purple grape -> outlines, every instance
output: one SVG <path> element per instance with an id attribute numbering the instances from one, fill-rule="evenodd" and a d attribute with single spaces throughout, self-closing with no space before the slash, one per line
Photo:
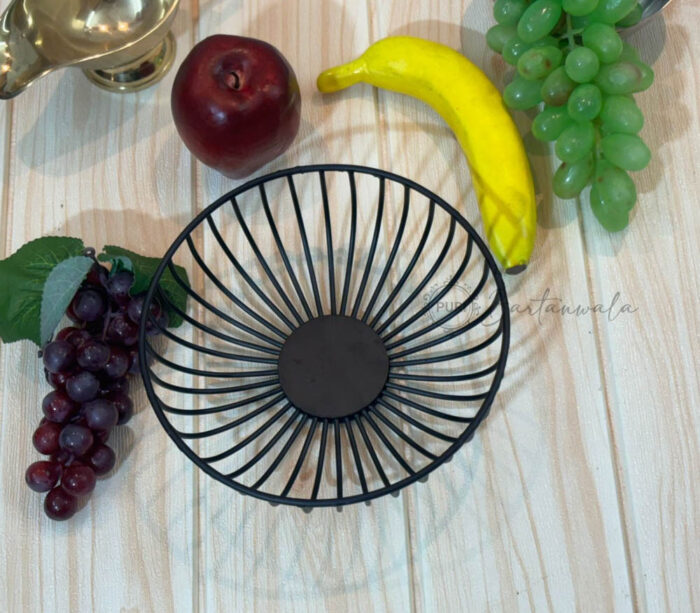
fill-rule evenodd
<path id="1" fill-rule="evenodd" d="M 34 447 L 43 455 L 50 455 L 56 453 L 59 449 L 59 436 L 62 429 L 61 425 L 56 423 L 47 421 L 39 426 L 35 431 L 32 438 Z"/>
<path id="2" fill-rule="evenodd" d="M 67 336 L 66 340 L 78 349 L 81 346 L 87 341 L 92 339 L 91 333 L 86 329 L 76 329 Z"/>
<path id="3" fill-rule="evenodd" d="M 120 393 L 127 394 L 129 389 L 129 384 L 127 378 L 123 377 L 124 378 L 117 379 L 113 381 L 108 381 L 103 383 L 102 388 L 100 392 L 102 396 L 107 396 L 112 393 Z"/>
<path id="4" fill-rule="evenodd" d="M 50 373 L 45 368 L 45 376 L 47 381 L 54 389 L 61 390 L 65 390 L 65 383 L 67 379 L 71 373 Z"/>
<path id="5" fill-rule="evenodd" d="M 94 430 L 109 430 L 116 425 L 119 418 L 119 414 L 117 408 L 114 403 L 105 398 L 101 398 L 85 403 L 82 408 L 82 414 L 84 415 L 88 427 Z"/>
<path id="6" fill-rule="evenodd" d="M 64 466 L 70 462 L 74 459 L 74 455 L 66 450 L 60 449 L 54 453 L 50 457 L 51 461 L 59 464 Z"/>
<path id="7" fill-rule="evenodd" d="M 73 312 L 78 319 L 85 322 L 94 322 L 100 319 L 106 313 L 107 305 L 105 298 L 102 293 L 94 289 L 85 289 L 78 292 L 73 300 L 71 304 Z"/>
<path id="8" fill-rule="evenodd" d="M 62 449 L 78 456 L 85 454 L 92 446 L 94 442 L 94 438 L 93 434 L 89 428 L 85 426 L 76 424 L 68 424 L 63 429 L 59 437 L 59 444 Z"/>
<path id="9" fill-rule="evenodd" d="M 129 355 L 125 349 L 119 346 L 111 345 L 110 348 L 110 355 L 108 360 L 102 371 L 109 380 L 115 380 L 120 379 L 125 376 L 128 371 L 130 363 Z"/>
<path id="10" fill-rule="evenodd" d="M 82 465 L 72 465 L 64 469 L 61 483 L 61 487 L 68 493 L 74 496 L 84 496 L 89 494 L 95 489 L 96 479 L 95 473 L 90 466 Z"/>
<path id="11" fill-rule="evenodd" d="M 52 373 L 56 373 L 69 371 L 74 365 L 76 356 L 75 347 L 70 343 L 64 340 L 56 340 L 47 344 L 43 350 L 43 363 L 45 368 Z"/>
<path id="12" fill-rule="evenodd" d="M 100 385 L 98 378 L 92 373 L 88 371 L 80 371 L 67 379 L 66 384 L 66 391 L 69 397 L 79 403 L 87 402 L 97 397 Z"/>
<path id="13" fill-rule="evenodd" d="M 87 370 L 95 372 L 105 367 L 110 358 L 110 347 L 105 343 L 95 339 L 91 339 L 84 342 L 76 351 L 76 358 L 79 366 Z"/>
<path id="14" fill-rule="evenodd" d="M 114 392 L 105 397 L 115 406 L 118 413 L 118 418 L 117 425 L 124 425 L 130 420 L 133 415 L 133 403 L 129 397 L 124 393 Z"/>
<path id="15" fill-rule="evenodd" d="M 55 340 L 68 340 L 68 337 L 74 332 L 79 330 L 79 328 L 73 326 L 69 326 L 60 330 L 56 335 Z"/>
<path id="16" fill-rule="evenodd" d="M 105 286 L 108 278 L 109 270 L 105 267 L 99 264 L 95 263 L 90 270 L 87 275 L 86 280 L 87 283 L 96 286 Z"/>
<path id="17" fill-rule="evenodd" d="M 141 294 L 134 297 L 129 301 L 126 311 L 128 316 L 134 324 L 139 324 L 142 312 L 145 299 L 145 294 Z"/>
<path id="18" fill-rule="evenodd" d="M 78 406 L 65 392 L 58 390 L 54 390 L 45 396 L 42 402 L 42 410 L 47 420 L 57 423 L 64 423 L 70 419 L 73 415 L 77 413 Z"/>
<path id="19" fill-rule="evenodd" d="M 30 489 L 36 492 L 46 492 L 55 487 L 61 477 L 62 469 L 61 465 L 50 461 L 38 461 L 30 465 L 25 472 L 25 480 Z"/>
<path id="20" fill-rule="evenodd" d="M 78 506 L 77 499 L 68 493 L 60 487 L 55 487 L 46 496 L 44 504 L 44 509 L 47 516 L 52 519 L 59 521 L 66 520 L 73 516 L 77 510 Z"/>
<path id="21" fill-rule="evenodd" d="M 119 271 L 110 277 L 107 281 L 106 288 L 109 295 L 119 306 L 126 306 L 130 299 L 129 294 L 132 284 L 133 286 L 134 277 L 132 273 L 127 271 Z"/>
<path id="22" fill-rule="evenodd" d="M 91 466 L 97 476 L 102 476 L 110 472 L 116 464 L 116 456 L 114 451 L 109 446 L 102 444 L 98 444 L 93 447 L 86 456 L 87 463 Z"/>
<path id="23" fill-rule="evenodd" d="M 95 437 L 97 442 L 104 444 L 108 441 L 111 433 L 111 429 L 107 430 L 98 430 L 92 431 Z"/>
<path id="24" fill-rule="evenodd" d="M 122 313 L 117 313 L 110 320 L 107 330 L 107 336 L 109 340 L 116 342 L 128 347 L 134 345 L 138 339 L 138 326 L 132 322 Z"/>

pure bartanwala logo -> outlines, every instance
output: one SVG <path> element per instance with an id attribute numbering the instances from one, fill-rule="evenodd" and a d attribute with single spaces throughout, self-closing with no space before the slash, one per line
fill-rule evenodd
<path id="1" fill-rule="evenodd" d="M 433 322 L 439 323 L 441 328 L 448 331 L 459 329 L 474 321 L 485 312 L 489 305 L 489 293 L 483 290 L 474 296 L 474 288 L 467 284 L 444 282 L 433 284 L 423 296 L 425 306 L 429 306 L 428 313 Z M 491 296 L 491 301 L 495 297 Z M 485 321 L 489 320 L 488 316 Z"/>

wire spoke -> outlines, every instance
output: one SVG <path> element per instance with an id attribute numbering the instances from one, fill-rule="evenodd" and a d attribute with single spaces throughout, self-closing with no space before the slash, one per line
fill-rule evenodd
<path id="1" fill-rule="evenodd" d="M 293 179 L 291 175 L 287 176 L 290 193 L 300 233 L 308 271 L 314 296 L 317 313 L 319 317 L 323 314 L 323 310 L 318 286 L 309 244 L 298 197 Z"/>
<path id="2" fill-rule="evenodd" d="M 370 248 L 367 260 L 361 281 L 351 314 L 353 318 L 357 316 L 372 267 L 382 223 L 382 219 L 384 207 L 385 189 L 385 181 L 383 177 L 380 177 L 378 202 L 376 219 Z"/>
<path id="3" fill-rule="evenodd" d="M 146 342 L 146 350 L 151 355 L 159 362 L 171 369 L 187 374 L 215 378 L 248 378 L 270 376 L 275 376 L 279 373 L 277 369 L 250 371 L 228 372 L 218 372 L 192 368 L 177 364 L 161 356 L 152 346 L 149 342 Z"/>
<path id="4" fill-rule="evenodd" d="M 391 399 L 429 415 L 450 421 L 462 423 L 470 423 L 475 419 L 472 417 L 462 417 L 442 412 L 428 407 L 422 404 L 399 395 L 395 394 L 387 389 L 385 389 L 383 394 Z"/>
<path id="5" fill-rule="evenodd" d="M 416 358 L 402 361 L 390 362 L 390 368 L 398 368 L 419 365 L 424 365 L 448 361 L 465 357 L 479 352 L 491 344 L 502 335 L 503 328 L 501 323 L 494 334 L 490 337 L 482 342 L 472 347 L 460 351 L 427 358 Z"/>
<path id="6" fill-rule="evenodd" d="M 365 418 L 383 443 L 397 461 L 409 475 L 411 475 L 416 473 L 391 443 L 385 435 L 371 417 L 369 413 L 366 413 Z"/>
<path id="7" fill-rule="evenodd" d="M 237 327 L 244 326 L 245 331 L 258 338 L 267 342 L 276 347 L 282 347 L 280 342 L 237 321 L 204 299 L 195 292 L 181 279 L 172 263 L 169 261 L 168 266 L 169 270 L 178 284 L 190 297 L 210 311 L 225 321 Z M 224 294 L 228 298 L 257 321 L 284 340 L 286 336 L 281 330 L 265 319 L 247 307 L 226 288 L 220 282 L 206 266 L 203 270 L 207 275 Z M 198 252 L 194 260 L 200 259 Z"/>
<path id="8" fill-rule="evenodd" d="M 436 304 L 452 289 L 467 267 L 471 257 L 473 241 L 470 236 L 467 252 L 459 268 L 446 285 L 421 309 L 387 334 L 381 339 L 386 343 L 396 335 L 411 325 L 425 314 Z"/>
<path id="9" fill-rule="evenodd" d="M 279 385 L 279 378 L 256 382 L 242 385 L 218 388 L 192 388 L 184 387 L 170 383 L 158 377 L 155 373 L 151 373 L 152 380 L 161 387 L 184 394 L 191 395 L 213 395 L 226 394 L 257 389 L 274 385 Z"/>
<path id="10" fill-rule="evenodd" d="M 162 301 L 166 304 L 186 321 L 196 328 L 212 336 L 214 336 L 231 344 L 242 347 L 255 350 L 272 355 L 278 355 L 282 344 L 275 342 L 278 347 L 267 347 L 254 343 L 235 338 L 214 329 L 194 319 L 180 309 L 165 296 Z M 240 324 L 239 329 L 244 329 L 249 327 Z M 148 319 L 152 319 L 151 314 Z"/>
<path id="11" fill-rule="evenodd" d="M 335 449 L 336 471 L 336 480 L 337 498 L 342 499 L 343 497 L 343 483 L 342 460 L 342 455 L 340 443 L 340 426 L 338 421 L 334 421 L 334 437 Z"/>
<path id="12" fill-rule="evenodd" d="M 405 344 L 426 334 L 439 327 L 443 326 L 449 321 L 470 306 L 482 290 L 488 278 L 489 269 L 485 265 L 482 276 L 478 285 L 460 305 L 445 316 L 409 335 L 387 345 L 387 351 L 399 346 Z M 444 336 L 447 341 L 462 333 L 463 329 L 458 329 Z M 400 353 L 394 357 L 400 357 Z M 496 295 L 496 303 L 498 298 Z"/>
<path id="13" fill-rule="evenodd" d="M 384 471 L 374 448 L 360 419 L 358 417 L 355 421 L 359 430 L 366 447 L 383 483 L 386 487 L 390 487 L 390 482 Z"/>
<path id="14" fill-rule="evenodd" d="M 328 422 L 324 420 L 322 424 L 322 432 L 316 474 L 311 495 L 311 499 L 314 500 L 317 498 L 320 486 L 324 466 L 328 432 Z"/>
<path id="15" fill-rule="evenodd" d="M 265 358 L 252 356 L 248 356 L 241 354 L 235 354 L 221 351 L 198 345 L 188 341 L 174 334 L 168 329 L 156 324 L 161 333 L 166 337 L 175 342 L 181 345 L 202 353 L 228 359 L 255 363 L 272 364 L 277 364 L 277 358 Z"/>
<path id="16" fill-rule="evenodd" d="M 425 228 L 418 246 L 414 255 L 405 271 L 388 297 L 370 322 L 370 326 L 374 328 L 378 321 L 388 308 L 403 287 L 406 281 L 412 272 L 420 257 L 426 244 L 432 226 L 434 213 L 434 202 L 431 201 Z"/>
<path id="17" fill-rule="evenodd" d="M 289 402 L 253 432 L 231 448 L 213 456 L 202 458 L 206 463 L 214 463 L 227 458 L 241 450 L 261 435 L 287 411 L 292 406 Z M 272 402 L 267 405 L 259 408 L 247 415 L 240 418 L 231 424 L 227 424 L 227 430 L 234 428 L 252 419 L 272 406 Z"/>
<path id="18" fill-rule="evenodd" d="M 334 260 L 331 222 L 325 174 L 322 170 L 319 174 L 321 189 L 326 237 L 326 244 L 328 267 L 330 302 L 331 314 L 336 314 L 337 310 L 336 303 Z"/>
<path id="19" fill-rule="evenodd" d="M 282 300 L 299 324 L 305 323 L 304 321 L 279 283 L 262 254 L 247 225 L 242 215 L 236 197 L 230 199 L 231 204 L 240 226 L 244 233 L 248 242 L 269 280 Z"/>
<path id="20" fill-rule="evenodd" d="M 368 305 L 362 317 L 362 321 L 366 322 L 374 306 L 388 275 L 398 252 L 404 233 L 408 215 L 410 203 L 410 188 L 406 185 L 404 193 L 404 203 L 397 233 L 391 251 L 377 285 Z"/>
<path id="21" fill-rule="evenodd" d="M 431 375 L 425 374 L 391 373 L 389 379 L 422 381 L 445 382 L 457 382 L 471 380 L 481 378 L 493 373 L 498 369 L 498 361 L 487 368 L 477 372 L 460 375 Z M 390 370 L 396 367 L 390 366 Z"/>
<path id="22" fill-rule="evenodd" d="M 235 479 L 242 474 L 246 472 L 261 460 L 276 444 L 289 429 L 294 421 L 301 414 L 296 409 L 285 423 L 274 435 L 258 453 L 241 467 L 227 475 L 228 478 Z"/>
<path id="23" fill-rule="evenodd" d="M 398 409 L 380 397 L 376 402 L 380 404 L 396 415 L 400 418 L 418 429 L 444 441 L 453 443 L 459 439 L 442 433 L 422 423 Z"/>
<path id="24" fill-rule="evenodd" d="M 287 254 L 278 231 L 271 212 L 264 184 L 260 184 L 259 189 L 265 214 L 278 250 L 294 288 L 300 300 L 306 314 L 309 319 L 314 317 L 307 302 Z"/>
<path id="25" fill-rule="evenodd" d="M 372 407 L 368 410 L 379 419 L 405 442 L 429 459 L 434 460 L 438 457 L 420 445 L 408 436 L 399 428 L 374 407 Z"/>
<path id="26" fill-rule="evenodd" d="M 256 313 L 246 305 L 229 290 L 213 273 L 203 261 L 189 236 L 186 241 L 193 257 L 198 264 L 204 271 L 209 279 L 218 287 L 220 291 L 236 305 L 247 313 L 252 317 L 276 333 L 284 339 L 286 335 L 269 321 Z M 289 328 L 293 330 L 293 325 L 284 315 L 269 299 L 245 271 L 237 260 L 224 241 L 217 228 L 209 216 L 208 220 L 210 227 L 221 248 L 226 254 L 238 272 L 255 293 L 259 296 L 272 312 Z"/>
<path id="27" fill-rule="evenodd" d="M 304 426 L 309 419 L 299 412 L 302 417 L 292 434 L 285 444 L 280 452 L 270 465 L 263 475 L 252 485 L 253 489 L 257 489 L 262 486 L 277 468 L 283 460 Z"/>
<path id="28" fill-rule="evenodd" d="M 296 464 L 290 477 L 285 487 L 280 495 L 284 497 L 289 493 L 299 473 L 305 459 L 318 424 L 318 419 L 313 419 L 312 423 Z"/>
<path id="29" fill-rule="evenodd" d="M 456 395 L 433 392 L 428 390 L 392 383 L 387 383 L 386 386 L 388 388 L 406 392 L 412 394 L 431 398 L 433 399 L 459 402 L 466 401 L 473 401 L 482 400 L 488 396 L 488 392 L 469 395 Z"/>
<path id="30" fill-rule="evenodd" d="M 349 293 L 350 285 L 352 274 L 352 267 L 354 259 L 354 253 L 356 237 L 357 215 L 357 200 L 356 187 L 354 174 L 351 170 L 348 174 L 350 186 L 351 200 L 351 221 L 349 238 L 348 255 L 346 267 L 346 272 L 341 301 L 340 313 L 345 314 Z"/>
<path id="31" fill-rule="evenodd" d="M 196 416 L 207 415 L 225 412 L 231 410 L 242 408 L 259 400 L 263 400 L 282 391 L 280 387 L 278 387 L 255 396 L 238 401 L 215 407 L 210 407 L 202 409 L 180 409 L 163 404 L 165 411 L 172 414 L 188 416 Z M 273 404 L 284 398 L 284 394 L 280 394 L 274 399 Z M 200 434 L 196 433 L 189 438 L 201 438 Z"/>
<path id="32" fill-rule="evenodd" d="M 363 493 L 367 493 L 368 491 L 367 484 L 359 452 L 352 429 L 351 423 L 347 420 L 342 423 L 344 423 L 349 440 L 352 452 L 358 473 L 358 475 Z"/>
<path id="33" fill-rule="evenodd" d="M 447 255 L 451 246 L 455 234 L 456 224 L 454 218 L 451 218 L 450 226 L 445 243 L 437 259 L 427 274 L 421 282 L 404 302 L 394 310 L 390 317 L 382 324 L 377 329 L 377 333 L 381 335 L 391 323 L 395 321 L 406 308 L 412 304 L 416 297 L 420 294 L 436 273 Z"/>

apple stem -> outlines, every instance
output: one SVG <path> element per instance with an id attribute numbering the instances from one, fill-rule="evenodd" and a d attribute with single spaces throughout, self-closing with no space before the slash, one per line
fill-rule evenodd
<path id="1" fill-rule="evenodd" d="M 240 89 L 240 78 L 237 73 L 232 71 L 227 76 L 225 80 L 228 87 L 232 89 L 236 90 Z"/>

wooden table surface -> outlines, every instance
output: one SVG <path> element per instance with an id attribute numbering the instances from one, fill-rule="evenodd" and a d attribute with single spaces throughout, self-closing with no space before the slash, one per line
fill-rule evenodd
<path id="1" fill-rule="evenodd" d="M 547 149 L 526 138 L 540 193 L 538 238 L 533 261 L 526 274 L 506 280 L 512 306 L 512 343 L 506 375 L 491 414 L 474 439 L 427 481 L 365 506 L 303 512 L 242 497 L 198 471 L 162 431 L 141 390 L 135 397 L 140 412 L 115 440 L 121 460 L 117 474 L 99 484 L 86 509 L 66 524 L 44 518 L 40 501 L 23 483 L 24 468 L 38 457 L 30 442 L 46 389 L 34 345 L 24 342 L 0 347 L 0 610 L 15 613 L 35 611 L 482 611 L 700 611 L 700 336 L 699 317 L 700 171 L 700 4 L 694 0 L 676 0 L 665 13 L 629 38 L 657 72 L 654 87 L 638 97 L 647 119 L 642 135 L 655 154 L 649 167 L 635 176 L 640 196 L 629 229 L 611 236 L 599 227 L 587 204 L 553 199 L 549 188 L 553 164 Z M 1 258 L 43 234 L 75 235 L 98 247 L 110 242 L 153 255 L 161 255 L 187 221 L 235 183 L 194 162 L 174 130 L 169 103 L 173 71 L 159 85 L 136 95 L 110 95 L 92 86 L 79 71 L 64 70 L 43 79 L 14 101 L 0 103 Z M 184 0 L 174 26 L 180 62 L 195 41 L 219 32 L 259 37 L 276 45 L 296 68 L 303 97 L 302 129 L 292 149 L 262 171 L 304 163 L 345 162 L 378 166 L 408 176 L 443 196 L 481 229 L 467 167 L 455 140 L 439 117 L 418 101 L 362 86 L 326 100 L 314 90 L 315 77 L 323 68 L 352 58 L 377 39 L 402 32 L 458 47 L 502 86 L 503 62 L 486 48 L 483 34 L 492 22 L 489 0 L 348 2 L 309 0 Z M 605 306 L 605 312 L 563 315 L 536 305 Z M 523 114 L 516 118 L 524 134 L 530 121 Z"/>

